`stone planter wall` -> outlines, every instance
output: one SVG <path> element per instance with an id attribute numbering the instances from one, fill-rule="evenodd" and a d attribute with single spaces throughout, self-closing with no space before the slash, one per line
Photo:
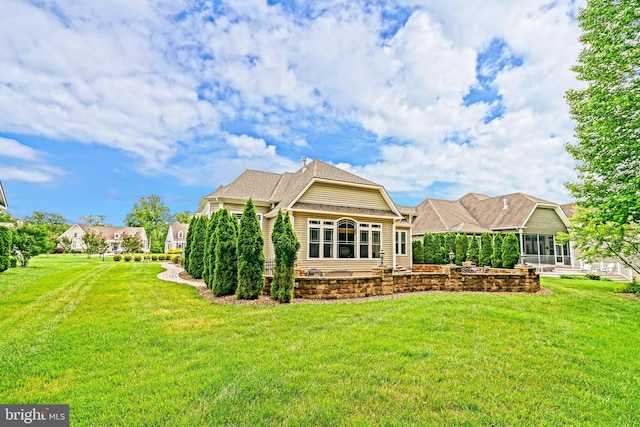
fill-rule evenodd
<path id="1" fill-rule="evenodd" d="M 428 272 L 393 273 L 391 268 L 377 268 L 373 270 L 374 276 L 370 277 L 350 277 L 338 278 L 316 277 L 297 277 L 294 292 L 294 298 L 317 299 L 344 299 L 434 290 L 447 291 L 521 292 L 537 292 L 540 288 L 539 276 L 531 266 L 517 265 L 514 270 L 504 269 L 491 269 L 486 273 L 463 273 L 462 268 L 454 265 L 438 266 L 438 271 Z M 269 295 L 272 277 L 265 277 L 265 284 L 262 294 Z"/>

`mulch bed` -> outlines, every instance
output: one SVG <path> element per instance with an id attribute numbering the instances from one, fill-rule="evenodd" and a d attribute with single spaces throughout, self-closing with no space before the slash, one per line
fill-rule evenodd
<path id="1" fill-rule="evenodd" d="M 342 303 L 348 303 L 394 299 L 412 295 L 418 295 L 457 294 L 474 294 L 497 295 L 521 295 L 525 296 L 546 295 L 550 295 L 554 292 L 547 288 L 541 287 L 540 291 L 533 293 L 493 292 L 477 292 L 465 291 L 461 292 L 439 291 L 428 291 L 408 293 L 400 293 L 362 298 L 338 299 L 306 299 L 296 298 L 292 299 L 291 304 L 319 304 Z M 207 288 L 203 280 L 194 279 L 185 271 L 181 271 L 178 275 L 183 279 L 195 282 L 199 282 L 202 284 L 196 287 L 199 294 L 205 299 L 211 302 L 228 305 L 257 306 L 267 306 L 282 305 L 268 296 L 260 295 L 258 299 L 252 300 L 238 300 L 235 295 L 231 295 L 216 297 L 211 290 Z"/>

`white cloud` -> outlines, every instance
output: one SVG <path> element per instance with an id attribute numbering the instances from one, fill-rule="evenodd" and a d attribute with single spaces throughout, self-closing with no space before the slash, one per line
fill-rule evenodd
<path id="1" fill-rule="evenodd" d="M 534 0 L 527 2 L 492 0 L 472 4 L 466 1 L 400 0 L 396 3 L 338 2 L 296 3 L 296 13 L 256 0 L 218 4 L 219 16 L 211 4 L 152 1 L 43 1 L 39 6 L 14 0 L 6 0 L 0 7 L 0 132 L 41 136 L 59 140 L 106 145 L 124 151 L 142 160 L 141 169 L 147 172 L 167 171 L 188 183 L 207 181 L 213 186 L 232 180 L 245 167 L 279 172 L 298 169 L 300 153 L 343 125 L 380 139 L 380 159 L 340 159 L 346 164 L 366 164 L 351 169 L 387 186 L 388 190 L 428 195 L 427 189 L 435 182 L 452 182 L 447 194 L 454 198 L 464 191 L 495 193 L 522 191 L 561 201 L 568 197 L 561 183 L 574 177 L 573 164 L 563 145 L 572 139 L 572 126 L 563 96 L 567 88 L 577 85 L 570 69 L 577 57 L 579 29 L 571 17 L 583 2 Z M 477 54 L 498 38 L 523 62 L 520 66 L 498 69 L 493 86 L 501 98 L 502 117 L 486 123 L 486 116 L 498 102 L 465 105 L 464 96 L 476 83 Z M 384 39 L 379 35 L 390 27 L 381 11 L 407 6 L 408 18 L 393 35 Z M 448 142 L 454 134 L 469 143 Z"/>
<path id="2" fill-rule="evenodd" d="M 22 144 L 15 140 L 6 138 L 0 137 L 0 157 L 8 157 L 22 160 L 33 161 L 38 161 L 38 152 L 32 148 L 28 146 Z"/>

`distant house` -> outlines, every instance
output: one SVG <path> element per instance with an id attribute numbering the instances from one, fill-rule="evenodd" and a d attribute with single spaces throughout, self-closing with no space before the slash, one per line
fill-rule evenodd
<path id="1" fill-rule="evenodd" d="M 425 233 L 441 233 L 450 232 L 480 235 L 485 232 L 493 234 L 513 232 L 519 237 L 520 250 L 528 263 L 559 265 L 572 265 L 572 255 L 570 245 L 557 242 L 554 236 L 560 232 L 567 232 L 570 223 L 561 205 L 521 193 L 516 193 L 494 197 L 474 193 L 470 193 L 455 201 L 426 199 L 416 207 L 417 215 L 414 225 L 413 234 L 414 239 L 421 239 Z"/>
<path id="2" fill-rule="evenodd" d="M 6 200 L 5 194 L 3 189 L 1 181 L 0 182 L 0 210 L 4 210 L 8 209 L 8 204 Z"/>
<path id="3" fill-rule="evenodd" d="M 322 271 L 333 270 L 348 270 L 355 274 L 370 274 L 372 269 L 380 264 L 382 257 L 385 265 L 410 268 L 412 264 L 411 242 L 412 236 L 412 220 L 416 212 L 415 208 L 396 206 L 383 186 L 318 160 L 314 161 L 295 172 L 281 174 L 251 170 L 247 170 L 231 183 L 202 198 L 196 214 L 209 216 L 216 211 L 226 207 L 236 217 L 241 217 L 244 205 L 250 197 L 255 204 L 265 239 L 265 255 L 267 259 L 274 259 L 274 249 L 271 240 L 271 233 L 278 211 L 288 212 L 295 232 L 301 244 L 298 254 L 298 268 L 306 271 L 315 268 Z"/>
<path id="4" fill-rule="evenodd" d="M 85 251 L 85 246 L 82 239 L 85 234 L 90 231 L 104 236 L 108 244 L 107 252 L 113 252 L 120 251 L 122 247 L 123 236 L 127 235 L 139 237 L 142 243 L 142 251 L 146 253 L 149 252 L 149 245 L 146 230 L 142 227 L 124 227 L 102 226 L 91 226 L 80 224 L 74 224 L 67 230 L 58 237 L 58 241 L 65 236 L 71 240 L 71 249 L 75 251 Z"/>
<path id="5" fill-rule="evenodd" d="M 186 245 L 186 236 L 189 228 L 189 224 L 178 223 L 174 223 L 169 226 L 165 243 L 165 253 L 169 251 L 169 250 L 184 249 Z"/>

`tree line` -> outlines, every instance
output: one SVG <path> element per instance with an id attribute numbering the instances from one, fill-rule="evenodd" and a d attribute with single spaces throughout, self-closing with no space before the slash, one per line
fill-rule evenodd
<path id="1" fill-rule="evenodd" d="M 204 216 L 195 217 L 190 224 L 186 239 L 186 245 L 184 255 L 184 268 L 195 279 L 202 279 L 215 296 L 234 295 L 239 299 L 256 299 L 260 296 L 264 283 L 265 262 L 264 253 L 264 239 L 253 201 L 249 199 L 245 205 L 240 221 L 225 208 L 215 212 L 210 217 Z M 284 214 L 280 210 L 275 220 L 271 238 L 274 245 L 275 257 L 274 275 L 271 288 L 271 297 L 280 302 L 287 303 L 292 299 L 295 274 L 295 263 L 300 245 L 294 232 L 288 213 Z"/>
<path id="2" fill-rule="evenodd" d="M 451 262 L 450 255 L 455 263 L 460 266 L 465 261 L 470 261 L 480 266 L 491 266 L 495 268 L 513 268 L 518 262 L 520 258 L 519 242 L 515 233 L 509 233 L 504 236 L 500 234 L 493 236 L 489 233 L 483 233 L 478 240 L 475 234 L 470 237 L 466 234 L 449 232 L 451 233 L 426 233 L 421 240 L 413 240 L 413 264 L 446 264 Z"/>

